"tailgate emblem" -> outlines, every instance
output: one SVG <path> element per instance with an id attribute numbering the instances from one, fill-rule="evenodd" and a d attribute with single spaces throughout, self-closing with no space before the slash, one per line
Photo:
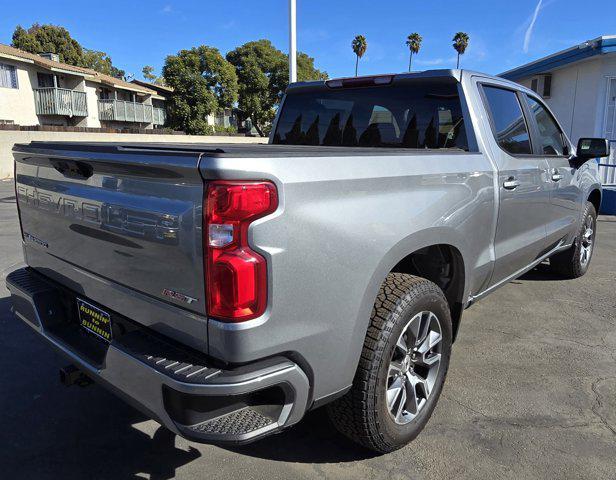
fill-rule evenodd
<path id="1" fill-rule="evenodd" d="M 198 299 L 191 297 L 175 291 L 168 289 L 163 289 L 162 292 L 163 295 L 176 300 L 181 301 L 188 304 L 197 303 Z"/>

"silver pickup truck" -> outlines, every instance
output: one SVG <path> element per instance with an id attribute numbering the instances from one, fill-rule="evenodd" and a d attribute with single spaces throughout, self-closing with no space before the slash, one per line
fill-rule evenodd
<path id="1" fill-rule="evenodd" d="M 235 444 L 256 440 L 297 423 L 307 411 L 327 404 L 334 425 L 349 438 L 381 453 L 401 448 L 425 427 L 442 389 L 463 310 L 492 291 L 543 262 L 568 278 L 585 274 L 593 252 L 601 189 L 596 158 L 610 154 L 605 139 L 581 139 L 576 149 L 538 95 L 516 84 L 474 72 L 448 70 L 300 83 L 290 86 L 279 110 L 268 145 L 58 143 L 38 142 L 14 147 L 16 190 L 26 266 L 7 277 L 15 314 L 67 357 L 73 367 L 62 372 L 67 383 L 88 378 L 98 381 L 176 433 L 195 441 Z"/>

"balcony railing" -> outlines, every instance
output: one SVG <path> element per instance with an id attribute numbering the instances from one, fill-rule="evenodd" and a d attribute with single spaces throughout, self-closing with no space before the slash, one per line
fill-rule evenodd
<path id="1" fill-rule="evenodd" d="M 102 99 L 98 101 L 99 115 L 99 119 L 103 121 L 120 121 L 127 122 L 150 123 L 157 125 L 164 125 L 166 118 L 166 113 L 165 109 L 146 104 L 112 99 Z"/>
<path id="2" fill-rule="evenodd" d="M 41 88 L 34 89 L 36 112 L 37 115 L 60 115 L 72 117 L 84 117 L 88 116 L 87 106 L 86 93 L 73 90 L 53 87 Z"/>

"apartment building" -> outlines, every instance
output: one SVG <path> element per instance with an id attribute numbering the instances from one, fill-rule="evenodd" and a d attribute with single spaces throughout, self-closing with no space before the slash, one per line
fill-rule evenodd
<path id="1" fill-rule="evenodd" d="M 0 123 L 27 126 L 44 125 L 126 129 L 131 128 L 153 129 L 165 125 L 166 116 L 164 104 L 166 97 L 154 89 L 99 73 L 93 70 L 61 63 L 55 54 L 38 55 L 0 44 Z"/>

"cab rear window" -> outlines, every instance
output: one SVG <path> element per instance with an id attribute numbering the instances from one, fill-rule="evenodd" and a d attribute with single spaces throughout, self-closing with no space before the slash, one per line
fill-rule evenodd
<path id="1" fill-rule="evenodd" d="M 421 149 L 455 149 L 468 150 L 468 143 L 457 83 L 452 79 L 438 81 L 417 79 L 391 85 L 356 88 L 321 88 L 304 91 L 291 91 L 284 102 L 273 138 L 273 144 L 361 147 L 381 147 Z"/>

